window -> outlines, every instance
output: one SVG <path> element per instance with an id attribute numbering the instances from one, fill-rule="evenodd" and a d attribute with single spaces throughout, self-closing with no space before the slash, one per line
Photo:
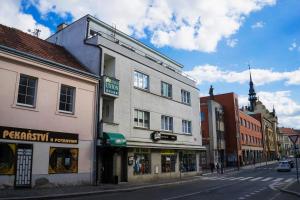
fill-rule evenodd
<path id="1" fill-rule="evenodd" d="M 173 131 L 173 117 L 166 116 L 162 115 L 161 118 L 161 129 L 167 131 Z"/>
<path id="2" fill-rule="evenodd" d="M 2 143 L 0 143 L 0 175 L 13 175 L 15 172 L 15 163 L 16 157 L 15 159 L 16 149 L 16 144 Z"/>
<path id="3" fill-rule="evenodd" d="M 134 156 L 134 162 L 133 169 L 134 175 L 150 174 L 151 172 L 151 166 L 150 157 L 150 153 L 135 153 Z"/>
<path id="4" fill-rule="evenodd" d="M 182 132 L 185 133 L 191 134 L 191 121 L 186 120 L 182 120 Z"/>
<path id="5" fill-rule="evenodd" d="M 188 153 L 190 154 L 182 154 L 181 157 L 181 168 L 182 172 L 188 172 L 195 171 L 197 170 L 196 163 L 196 154 Z"/>
<path id="6" fill-rule="evenodd" d="M 54 147 L 50 147 L 49 158 L 49 168 L 48 170 L 49 174 L 60 173 L 77 173 L 78 171 L 78 149 L 76 148 L 64 148 Z"/>
<path id="7" fill-rule="evenodd" d="M 74 111 L 74 104 L 75 88 L 69 86 L 63 85 L 61 87 L 60 93 L 60 97 L 59 110 L 62 111 L 73 113 Z"/>
<path id="8" fill-rule="evenodd" d="M 145 90 L 149 90 L 149 76 L 139 72 L 135 71 L 134 72 L 134 86 Z"/>
<path id="9" fill-rule="evenodd" d="M 134 112 L 134 125 L 137 127 L 150 128 L 149 124 L 150 120 L 150 113 L 148 112 L 135 109 Z"/>
<path id="10" fill-rule="evenodd" d="M 172 98 L 172 85 L 164 82 L 161 82 L 161 95 L 165 97 Z"/>
<path id="11" fill-rule="evenodd" d="M 205 121 L 205 113 L 204 112 L 200 112 L 200 118 L 201 122 Z"/>
<path id="12" fill-rule="evenodd" d="M 162 155 L 161 158 L 161 169 L 163 173 L 168 172 L 175 172 L 176 165 L 177 155 Z"/>
<path id="13" fill-rule="evenodd" d="M 190 94 L 190 92 L 183 90 L 181 90 L 181 99 L 182 103 L 189 104 L 191 103 Z"/>
<path id="14" fill-rule="evenodd" d="M 17 103 L 20 104 L 26 105 L 33 106 L 35 105 L 36 93 L 37 78 L 36 78 L 21 74 L 20 77 L 19 83 L 19 87 L 18 94 Z"/>

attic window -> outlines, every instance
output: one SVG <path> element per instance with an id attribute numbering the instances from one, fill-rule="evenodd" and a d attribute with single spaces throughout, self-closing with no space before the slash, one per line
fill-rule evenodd
<path id="1" fill-rule="evenodd" d="M 90 29 L 90 35 L 93 36 L 97 34 L 98 33 L 94 30 Z"/>

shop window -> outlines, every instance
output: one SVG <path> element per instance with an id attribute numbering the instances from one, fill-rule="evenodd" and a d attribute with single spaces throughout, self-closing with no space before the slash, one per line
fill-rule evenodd
<path id="1" fill-rule="evenodd" d="M 150 153 L 135 153 L 134 156 L 134 163 L 133 167 L 134 175 L 138 175 L 149 174 L 151 173 L 151 164 Z"/>
<path id="2" fill-rule="evenodd" d="M 49 168 L 48 170 L 49 174 L 58 173 L 77 173 L 78 171 L 78 149 L 76 148 L 64 148 L 54 147 L 50 147 L 49 158 Z"/>
<path id="3" fill-rule="evenodd" d="M 16 145 L 14 144 L 4 143 L 0 143 L 0 174 L 7 175 L 13 175 L 14 173 L 15 161 Z"/>
<path id="4" fill-rule="evenodd" d="M 17 103 L 22 105 L 31 106 L 35 106 L 36 92 L 37 78 L 36 78 L 21 74 L 20 76 L 18 94 Z"/>
<path id="5" fill-rule="evenodd" d="M 161 95 L 165 97 L 172 98 L 172 85 L 165 82 L 161 82 Z"/>
<path id="6" fill-rule="evenodd" d="M 195 171 L 197 170 L 196 163 L 196 154 L 182 154 L 181 163 L 181 168 L 182 172 L 190 172 Z"/>
<path id="7" fill-rule="evenodd" d="M 175 172 L 176 166 L 177 155 L 162 155 L 161 158 L 161 168 L 163 173 L 168 172 Z"/>
<path id="8" fill-rule="evenodd" d="M 59 110 L 62 111 L 72 113 L 74 112 L 74 102 L 75 92 L 75 88 L 69 86 L 63 85 L 61 87 L 60 93 L 60 97 Z"/>

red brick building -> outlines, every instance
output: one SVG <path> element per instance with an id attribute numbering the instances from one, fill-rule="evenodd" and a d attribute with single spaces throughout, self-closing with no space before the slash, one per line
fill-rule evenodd
<path id="1" fill-rule="evenodd" d="M 225 142 L 226 156 L 225 160 L 228 166 L 235 166 L 240 163 L 240 161 L 242 158 L 242 154 L 240 140 L 239 112 L 238 96 L 234 93 L 227 93 L 225 94 L 213 95 L 214 102 L 215 101 L 222 105 L 224 114 L 223 114 L 225 126 L 225 132 L 224 136 Z M 209 134 L 208 116 L 207 103 L 211 97 L 207 96 L 205 97 L 201 97 L 200 100 L 201 116 L 203 116 L 201 122 L 201 128 L 203 140 L 203 144 L 207 144 L 209 140 Z"/>
<path id="2" fill-rule="evenodd" d="M 245 112 L 240 110 L 239 112 L 240 122 L 240 134 L 242 153 L 242 160 L 241 160 L 243 164 L 251 164 L 253 163 L 262 161 L 263 157 L 263 140 L 262 135 L 261 122 L 253 117 L 249 115 Z"/>

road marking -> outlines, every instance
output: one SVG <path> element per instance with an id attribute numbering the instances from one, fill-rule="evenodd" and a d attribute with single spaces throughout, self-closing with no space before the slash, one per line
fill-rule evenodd
<path id="1" fill-rule="evenodd" d="M 272 181 L 277 182 L 283 180 L 285 178 L 278 178 Z"/>
<path id="2" fill-rule="evenodd" d="M 250 181 L 256 181 L 263 178 L 264 177 L 256 177 L 258 178 L 250 179 Z"/>
<path id="3" fill-rule="evenodd" d="M 240 200 L 246 199 L 245 198 L 245 197 L 239 197 Z"/>
<path id="4" fill-rule="evenodd" d="M 284 181 L 285 182 L 290 182 L 294 180 L 293 178 L 290 178 Z"/>
<path id="5" fill-rule="evenodd" d="M 252 178 L 254 177 L 248 177 L 240 179 L 241 180 L 247 180 Z"/>
<path id="6" fill-rule="evenodd" d="M 272 177 L 268 177 L 262 180 L 260 181 L 268 181 L 274 178 Z"/>
<path id="7" fill-rule="evenodd" d="M 229 177 L 228 180 L 234 180 L 239 179 L 239 177 Z"/>

